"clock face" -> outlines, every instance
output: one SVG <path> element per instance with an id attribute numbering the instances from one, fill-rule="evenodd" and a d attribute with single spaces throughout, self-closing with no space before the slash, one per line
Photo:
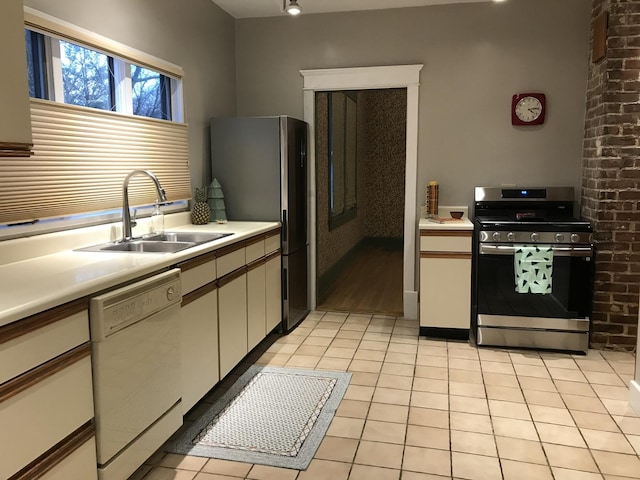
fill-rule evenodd
<path id="1" fill-rule="evenodd" d="M 543 94 L 525 94 L 523 95 L 514 96 L 513 114 L 519 125 L 536 124 L 542 123 L 544 116 L 544 111 Z"/>

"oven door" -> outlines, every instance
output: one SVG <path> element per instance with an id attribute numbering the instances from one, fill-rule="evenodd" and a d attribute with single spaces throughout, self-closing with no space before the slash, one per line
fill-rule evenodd
<path id="1" fill-rule="evenodd" d="M 516 268 L 515 261 L 517 246 L 506 244 L 477 244 L 474 254 L 474 286 L 472 294 L 472 340 L 478 345 L 502 346 L 586 352 L 588 350 L 593 276 L 593 245 L 535 245 L 544 248 L 550 248 L 553 252 L 551 284 L 543 293 L 519 293 L 524 289 L 516 287 Z"/>

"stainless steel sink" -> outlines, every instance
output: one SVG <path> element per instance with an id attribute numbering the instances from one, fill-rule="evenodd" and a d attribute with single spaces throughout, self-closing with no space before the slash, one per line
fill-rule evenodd
<path id="1" fill-rule="evenodd" d="M 78 251 L 99 252 L 121 252 L 144 253 L 174 253 L 192 247 L 209 242 L 231 235 L 232 233 L 181 232 L 166 232 L 162 234 L 152 235 L 128 241 L 119 242 L 115 243 L 111 242 L 77 249 Z"/>
<path id="2" fill-rule="evenodd" d="M 219 239 L 231 235 L 231 233 L 217 233 L 195 232 L 164 232 L 163 234 L 151 235 L 144 237 L 144 240 L 167 242 L 191 242 L 196 244 L 200 244 Z"/>

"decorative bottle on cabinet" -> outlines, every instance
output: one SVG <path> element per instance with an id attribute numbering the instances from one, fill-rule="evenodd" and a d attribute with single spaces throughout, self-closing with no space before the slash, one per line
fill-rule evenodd
<path id="1" fill-rule="evenodd" d="M 427 186 L 425 192 L 425 199 L 426 215 L 429 219 L 429 217 L 436 217 L 438 214 L 438 206 L 439 186 L 437 181 L 430 181 Z"/>

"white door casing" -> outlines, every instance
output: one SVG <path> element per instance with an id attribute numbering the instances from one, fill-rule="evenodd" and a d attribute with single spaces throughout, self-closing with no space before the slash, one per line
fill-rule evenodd
<path id="1" fill-rule="evenodd" d="M 312 70 L 300 70 L 301 74 L 304 78 L 304 120 L 309 124 L 308 157 L 309 177 L 308 181 L 309 229 L 310 248 L 309 255 L 309 304 L 313 310 L 317 306 L 316 290 L 316 220 L 315 101 L 315 91 L 356 90 L 396 88 L 407 88 L 406 155 L 405 196 L 403 267 L 403 309 L 405 318 L 418 318 L 418 297 L 415 274 L 416 263 L 417 219 L 417 169 L 419 74 L 424 65 L 410 65 L 364 67 Z"/>

